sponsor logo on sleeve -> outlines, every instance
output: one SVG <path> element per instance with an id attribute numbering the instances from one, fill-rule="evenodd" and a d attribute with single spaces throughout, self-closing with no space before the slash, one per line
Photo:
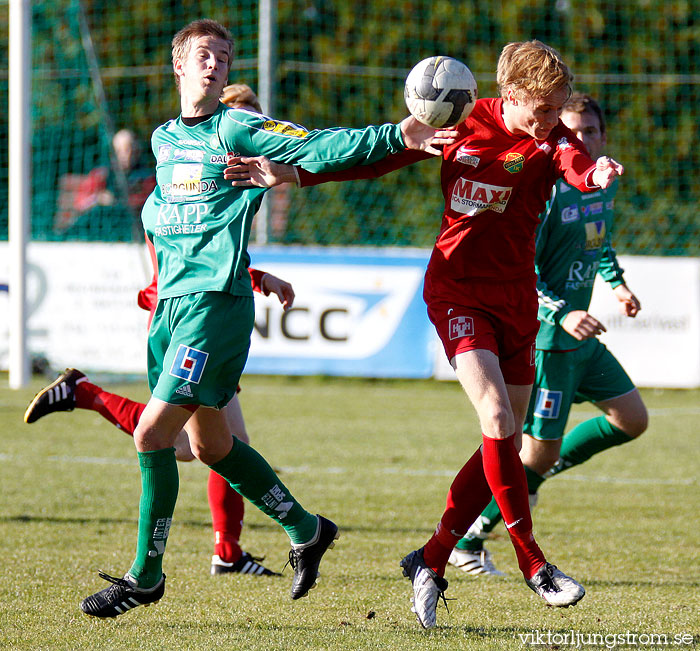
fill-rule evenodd
<path id="1" fill-rule="evenodd" d="M 169 372 L 170 375 L 187 381 L 193 384 L 198 384 L 201 379 L 209 354 L 203 351 L 181 344 L 178 349 Z"/>
<path id="2" fill-rule="evenodd" d="M 474 325 L 472 317 L 462 316 L 451 318 L 449 321 L 448 327 L 450 340 L 458 339 L 469 336 L 473 336 L 474 332 Z"/>
<path id="3" fill-rule="evenodd" d="M 504 161 L 503 166 L 505 170 L 512 174 L 519 173 L 523 168 L 525 158 L 521 153 L 515 152 L 509 152 L 506 156 Z"/>
<path id="4" fill-rule="evenodd" d="M 308 135 L 308 131 L 298 125 L 292 123 L 273 120 L 266 120 L 263 124 L 263 129 L 275 133 L 287 136 L 302 138 L 306 137 Z"/>
<path id="5" fill-rule="evenodd" d="M 537 392 L 536 401 L 534 412 L 535 417 L 546 419 L 558 419 L 562 402 L 562 392 L 539 388 Z"/>

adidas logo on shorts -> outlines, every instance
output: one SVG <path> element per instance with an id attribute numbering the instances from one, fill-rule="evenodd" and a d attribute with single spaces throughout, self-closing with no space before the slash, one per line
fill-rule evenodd
<path id="1" fill-rule="evenodd" d="M 193 393 L 189 384 L 186 384 L 175 391 L 176 394 L 182 395 L 186 397 L 192 398 L 193 397 Z"/>

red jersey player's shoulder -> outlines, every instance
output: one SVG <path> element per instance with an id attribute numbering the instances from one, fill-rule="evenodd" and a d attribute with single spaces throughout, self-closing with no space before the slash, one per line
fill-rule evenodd
<path id="1" fill-rule="evenodd" d="M 502 132 L 508 135 L 508 132 L 503 121 L 502 112 L 502 99 L 498 98 L 482 98 L 477 100 L 472 111 L 466 120 L 457 127 L 459 135 L 459 137 L 466 138 L 473 136 L 483 136 L 486 142 L 490 139 L 490 134 Z"/>
<path id="2" fill-rule="evenodd" d="M 546 141 L 551 146 L 552 150 L 559 154 L 574 150 L 582 153 L 588 156 L 587 151 L 584 146 L 574 133 L 565 125 L 560 120 L 555 128 L 551 132 Z"/>
<path id="3" fill-rule="evenodd" d="M 458 158 L 467 156 L 466 163 L 476 166 L 477 160 L 468 157 L 475 155 L 480 156 L 486 151 L 491 151 L 496 141 L 500 143 L 502 139 L 510 139 L 514 137 L 506 130 L 501 113 L 502 100 L 498 98 L 483 98 L 476 101 L 474 108 L 466 120 L 457 127 L 458 135 L 456 141 L 451 145 L 443 146 L 443 160 L 451 160 L 454 154 L 459 162 L 465 162 Z"/>
<path id="4" fill-rule="evenodd" d="M 491 122 L 498 119 L 501 114 L 502 99 L 498 98 L 479 98 L 476 102 L 469 116 L 458 128 L 469 131 L 471 126 L 475 123 L 485 122 L 483 121 Z"/>

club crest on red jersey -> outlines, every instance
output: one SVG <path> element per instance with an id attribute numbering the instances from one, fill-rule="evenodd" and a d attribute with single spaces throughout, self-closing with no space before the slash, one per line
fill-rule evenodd
<path id="1" fill-rule="evenodd" d="M 521 153 L 515 152 L 509 152 L 506 156 L 503 165 L 504 169 L 510 173 L 513 174 L 520 172 L 523 168 L 525 158 Z"/>

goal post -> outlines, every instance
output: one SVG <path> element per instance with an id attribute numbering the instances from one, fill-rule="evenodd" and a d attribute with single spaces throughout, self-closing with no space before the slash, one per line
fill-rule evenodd
<path id="1" fill-rule="evenodd" d="M 9 388 L 17 389 L 26 385 L 30 377 L 30 366 L 27 342 L 26 249 L 29 236 L 30 210 L 30 175 L 31 148 L 30 144 L 31 84 L 31 0 L 10 0 L 9 7 L 9 122 L 11 126 L 9 133 L 8 179 L 13 179 L 8 188 L 9 298 Z"/>

